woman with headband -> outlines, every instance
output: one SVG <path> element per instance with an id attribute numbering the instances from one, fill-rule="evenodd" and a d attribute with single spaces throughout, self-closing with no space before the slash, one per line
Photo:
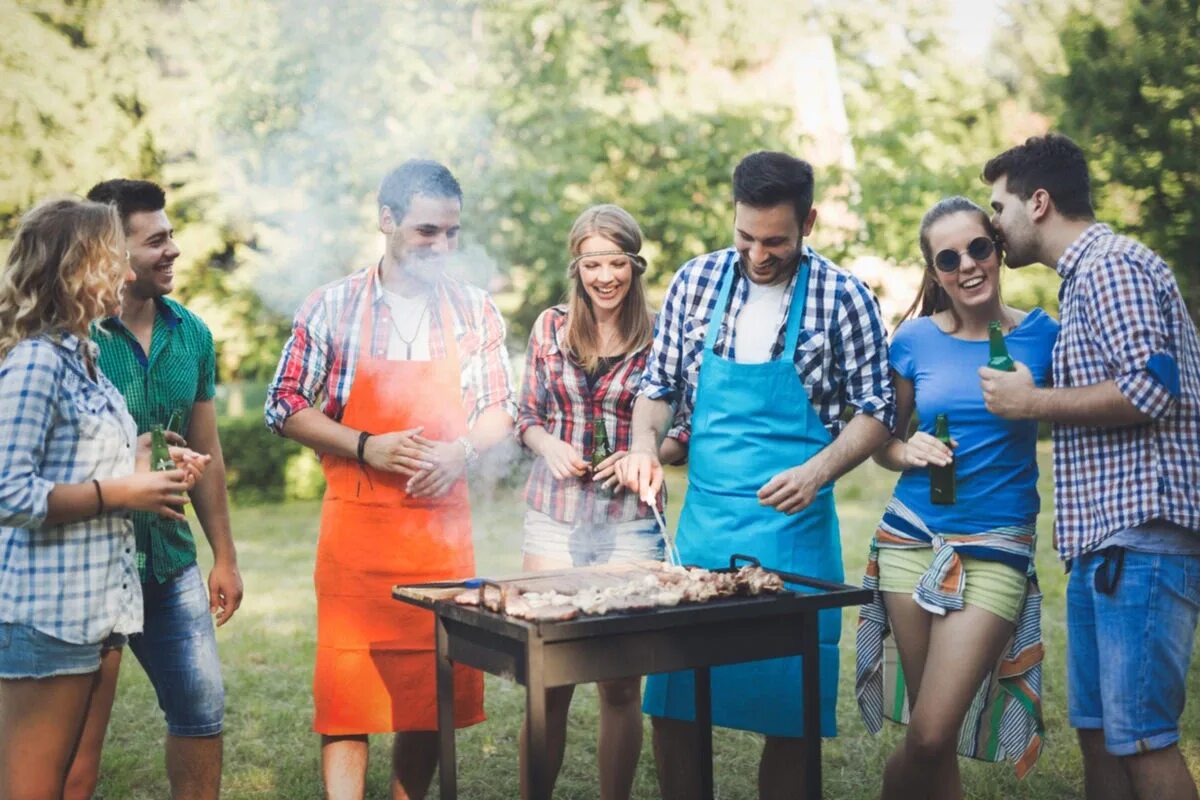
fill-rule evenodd
<path id="1" fill-rule="evenodd" d="M 1008 421 L 988 412 L 976 374 L 989 360 L 989 323 L 999 322 L 1009 354 L 1029 367 L 1039 385 L 1047 383 L 1059 324 L 1039 308 L 1027 313 L 1004 303 L 1000 291 L 1001 253 L 997 236 L 984 210 L 965 197 L 950 197 L 934 205 L 922 219 L 918 239 L 925 266 L 921 290 L 893 337 L 889 357 L 896 393 L 895 434 L 873 456 L 882 467 L 902 473 L 872 542 L 864 587 L 875 590 L 875 601 L 861 609 L 857 638 L 856 694 L 867 728 L 878 732 L 884 716 L 909 724 L 906 737 L 890 758 L 883 774 L 883 800 L 963 796 L 956 753 L 988 761 L 1010 760 L 1020 777 L 1037 761 L 1041 746 L 1041 685 L 1040 596 L 1033 567 L 1036 519 L 1040 506 L 1037 489 L 1036 420 Z M 931 472 L 953 463 L 956 492 L 932 495 Z M 943 414 L 948 420 L 950 444 L 937 439 L 934 421 Z M 900 667 L 883 653 L 888 638 L 895 642 Z M 920 422 L 910 436 L 914 411 Z"/>
<path id="2" fill-rule="evenodd" d="M 647 263 L 640 253 L 643 235 L 630 213 L 615 205 L 597 205 L 581 213 L 570 231 L 569 300 L 544 311 L 532 326 L 515 433 L 536 458 L 527 484 L 523 550 L 525 570 L 543 570 L 662 558 L 664 541 L 652 509 L 618 485 L 614 470 L 628 448 L 633 403 L 652 339 L 654 319 L 647 307 L 642 279 Z M 600 682 L 599 786 L 602 800 L 629 798 L 642 741 L 641 678 Z M 556 777 L 563 758 L 568 711 L 573 687 L 562 687 L 547 691 L 547 738 L 552 775 Z M 663 463 L 677 463 L 686 456 L 686 445 L 669 434 L 659 452 Z M 521 759 L 526 759 L 525 735 L 521 735 Z M 611 454 L 604 456 L 605 437 Z"/>

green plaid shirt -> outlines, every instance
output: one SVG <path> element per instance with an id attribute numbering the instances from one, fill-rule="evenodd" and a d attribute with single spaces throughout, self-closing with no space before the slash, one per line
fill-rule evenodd
<path id="1" fill-rule="evenodd" d="M 164 297 L 159 298 L 149 354 L 145 353 L 133 333 L 116 317 L 107 318 L 93 327 L 92 338 L 99 346 L 99 367 L 121 392 L 141 434 L 160 424 L 166 427 L 172 414 L 176 414 L 175 432 L 187 435 L 193 403 L 213 398 L 215 390 L 215 355 L 212 334 L 201 319 L 178 303 Z M 197 560 L 195 541 L 187 523 L 166 519 L 148 512 L 133 512 L 140 576 L 144 583 L 153 578 L 161 584 Z"/>

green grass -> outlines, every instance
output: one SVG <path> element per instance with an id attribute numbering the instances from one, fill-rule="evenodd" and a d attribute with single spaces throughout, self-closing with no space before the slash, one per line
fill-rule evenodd
<path id="1" fill-rule="evenodd" d="M 320 798 L 318 739 L 311 731 L 310 679 L 314 648 L 315 608 L 311 582 L 319 506 L 316 502 L 236 509 L 234 521 L 246 591 L 245 603 L 233 621 L 218 632 L 228 694 L 224 798 Z M 1031 776 L 1018 783 L 1009 766 L 963 761 L 963 776 L 969 798 L 1069 798 L 1082 796 L 1081 762 L 1073 733 L 1066 724 L 1064 576 L 1050 544 L 1051 514 L 1041 518 L 1038 563 L 1045 600 L 1043 625 L 1047 648 L 1043 702 L 1047 726 L 1045 751 Z M 128 653 L 103 758 L 100 798 L 161 798 L 168 795 L 162 752 L 163 725 L 153 692 L 135 660 Z M 458 734 L 460 796 L 474 800 L 507 800 L 517 797 L 517 738 L 525 701 L 522 687 L 488 676 L 486 702 L 489 722 Z M 876 798 L 883 762 L 902 737 L 902 729 L 889 724 L 877 738 L 865 733 L 853 696 L 853 635 L 856 611 L 845 611 L 839 703 L 841 738 L 826 741 L 824 764 L 827 798 Z M 837 491 L 848 581 L 858 583 L 864 567 L 867 543 L 896 478 L 868 463 L 841 481 Z M 499 488 L 474 494 L 477 559 L 481 574 L 509 571 L 519 568 L 522 504 L 519 490 Z M 596 798 L 595 753 L 597 714 L 594 687 L 579 688 L 572 709 L 567 754 L 556 798 Z M 718 798 L 753 798 L 759 741 L 755 735 L 718 729 L 714 738 Z M 1189 683 L 1190 704 L 1184 716 L 1183 751 L 1194 775 L 1200 776 L 1200 663 L 1193 663 Z M 388 762 L 385 737 L 373 737 L 368 797 L 386 797 Z M 647 800 L 657 797 L 647 725 L 646 740 L 633 796 Z M 671 525 L 677 516 L 685 482 L 678 471 L 671 476 Z M 1041 453 L 1043 506 L 1050 507 L 1048 450 Z"/>

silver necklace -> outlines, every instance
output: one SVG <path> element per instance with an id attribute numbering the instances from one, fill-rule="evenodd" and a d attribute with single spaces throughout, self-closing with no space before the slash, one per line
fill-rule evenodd
<path id="1" fill-rule="evenodd" d="M 397 336 L 405 346 L 406 350 L 405 360 L 412 360 L 413 354 L 413 345 L 420 332 L 422 326 L 429 306 L 428 296 L 423 305 L 414 330 L 410 337 L 406 337 L 401 331 L 395 319 L 395 315 L 389 315 L 392 326 Z"/>

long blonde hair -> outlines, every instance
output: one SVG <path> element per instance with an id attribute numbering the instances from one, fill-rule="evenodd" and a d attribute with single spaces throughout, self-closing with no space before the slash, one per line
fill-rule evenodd
<path id="1" fill-rule="evenodd" d="M 0 283 L 0 358 L 4 357 L 21 341 L 49 331 L 62 330 L 85 339 L 93 321 L 113 312 L 120 302 L 120 291 L 127 268 L 123 228 L 116 207 L 72 197 L 44 201 L 25 215 L 17 232 Z"/>
<path id="2" fill-rule="evenodd" d="M 619 311 L 618 326 L 622 353 L 636 352 L 647 346 L 653 338 L 653 316 L 648 308 L 642 278 L 647 263 L 641 256 L 642 234 L 637 221 L 621 207 L 610 203 L 589 207 L 575 221 L 569 234 L 569 247 L 572 258 L 568 271 L 570 283 L 565 340 L 568 349 L 588 372 L 596 371 L 600 357 L 600 339 L 592 302 L 579 278 L 578 260 L 583 242 L 590 236 L 598 235 L 612 242 L 616 248 L 629 254 L 632 268 L 630 286 Z"/>

